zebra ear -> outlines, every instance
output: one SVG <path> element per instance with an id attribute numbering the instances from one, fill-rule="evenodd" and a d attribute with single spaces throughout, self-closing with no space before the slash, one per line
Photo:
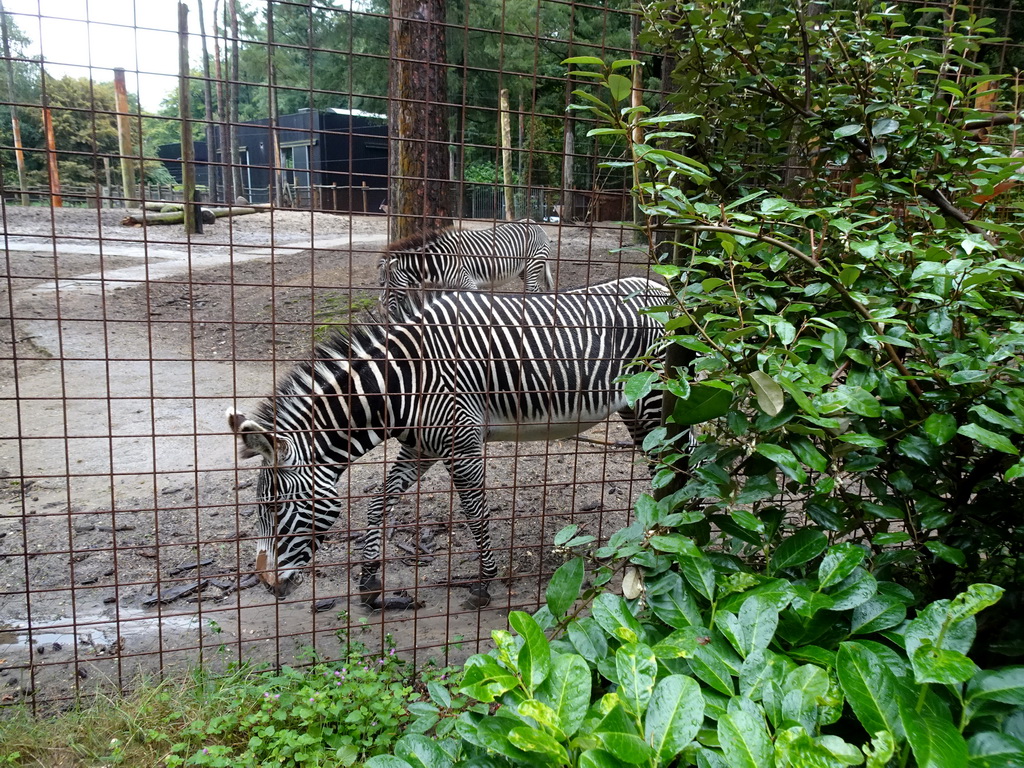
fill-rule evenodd
<path id="1" fill-rule="evenodd" d="M 227 415 L 229 427 L 238 437 L 241 443 L 240 458 L 250 458 L 258 456 L 262 456 L 268 464 L 274 464 L 286 457 L 289 451 L 289 443 L 286 439 L 266 429 L 254 421 L 247 419 L 244 415 L 228 408 Z"/>

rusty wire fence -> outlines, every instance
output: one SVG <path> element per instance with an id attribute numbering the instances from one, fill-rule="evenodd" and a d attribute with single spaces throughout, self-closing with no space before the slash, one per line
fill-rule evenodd
<path id="1" fill-rule="evenodd" d="M 491 629 L 505 627 L 508 611 L 541 606 L 548 577 L 564 559 L 551 542 L 569 524 L 603 541 L 627 520 L 634 500 L 648 485 L 648 468 L 617 419 L 575 439 L 487 445 L 487 502 L 500 571 L 487 609 L 469 607 L 458 578 L 477 569 L 477 554 L 446 472 L 438 465 L 395 507 L 385 530 L 386 589 L 407 591 L 416 609 L 371 611 L 361 605 L 354 580 L 369 504 L 397 450 L 392 440 L 354 464 L 337 485 L 344 512 L 322 543 L 300 587 L 280 601 L 256 583 L 255 461 L 238 459 L 225 409 L 249 410 L 334 327 L 375 323 L 380 253 L 389 240 L 389 79 L 389 4 L 258 0 L 211 2 L 189 4 L 190 112 L 178 112 L 178 20 L 176 4 L 150 2 L 38 4 L 6 0 L 3 105 L 21 129 L 2 129 L 4 264 L 0 356 L 0 706 L 22 701 L 47 710 L 102 691 L 129 689 L 140 674 L 157 675 L 188 666 L 237 662 L 294 663 L 308 647 L 330 658 L 345 637 L 379 649 L 391 635 L 398 652 L 418 665 L 454 663 L 488 646 Z M 631 56 L 631 24 L 625 6 L 539 1 L 448 7 L 448 194 L 457 227 L 492 228 L 496 220 L 528 218 L 540 223 L 551 242 L 551 267 L 559 290 L 647 272 L 647 257 L 618 220 L 630 216 L 624 180 L 598 167 L 603 148 L 586 136 L 587 123 L 565 116 L 571 96 L 561 61 L 569 55 Z M 208 219 L 201 234 L 186 234 L 171 203 L 181 200 L 181 172 L 191 161 Z M 190 118 L 195 144 L 181 151 L 182 117 Z M 503 123 L 510 162 L 501 153 Z"/>

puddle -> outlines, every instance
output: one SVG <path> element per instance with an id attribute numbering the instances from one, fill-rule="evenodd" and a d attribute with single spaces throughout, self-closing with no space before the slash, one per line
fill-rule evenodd
<path id="1" fill-rule="evenodd" d="M 73 618 L 66 617 L 47 621 L 33 622 L 31 627 L 0 619 L 0 654 L 21 652 L 27 653 L 30 647 L 42 647 L 47 650 L 72 650 L 78 645 L 94 646 L 112 646 L 129 639 L 152 638 L 168 632 L 183 634 L 192 630 L 198 632 L 200 626 L 197 615 L 158 616 L 151 611 L 121 607 L 116 618 L 102 612 L 89 612 Z"/>

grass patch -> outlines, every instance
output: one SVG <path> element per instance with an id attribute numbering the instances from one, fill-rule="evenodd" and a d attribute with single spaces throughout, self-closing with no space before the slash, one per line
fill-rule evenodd
<path id="1" fill-rule="evenodd" d="M 316 313 L 315 318 L 319 323 L 315 329 L 314 334 L 318 340 L 324 339 L 335 326 L 346 324 L 350 322 L 352 317 L 361 312 L 372 312 L 377 309 L 380 297 L 376 294 L 363 294 L 359 295 L 339 296 L 330 296 L 323 299 L 321 307 Z"/>
<path id="2" fill-rule="evenodd" d="M 321 661 L 310 655 L 311 666 L 267 671 L 244 665 L 216 675 L 195 669 L 186 679 L 146 684 L 127 696 L 100 699 L 53 717 L 35 718 L 25 709 L 6 713 L 0 724 L 0 766 L 61 768 L 75 766 L 141 766 L 241 768 L 288 765 L 303 768 L 356 765 L 377 754 L 387 753 L 412 717 L 409 708 L 422 700 L 427 686 L 437 687 L 438 672 L 429 668 L 414 678 L 392 648 L 382 655 L 369 655 L 360 643 L 348 643 L 338 661 Z"/>

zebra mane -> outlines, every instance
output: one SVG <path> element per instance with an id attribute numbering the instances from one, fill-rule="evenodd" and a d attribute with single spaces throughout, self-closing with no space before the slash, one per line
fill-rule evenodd
<path id="1" fill-rule="evenodd" d="M 254 414 L 256 421 L 270 429 L 279 429 L 278 410 L 286 408 L 298 398 L 309 397 L 313 373 L 319 367 L 337 362 L 354 363 L 376 356 L 388 333 L 386 322 L 371 314 L 370 322 L 346 327 L 335 327 L 328 337 L 316 344 L 309 359 L 300 360 L 280 378 L 272 396 L 263 400 L 257 407 Z"/>
<path id="2" fill-rule="evenodd" d="M 393 242 L 388 245 L 385 250 L 385 254 L 397 253 L 421 249 L 435 242 L 442 237 L 447 234 L 455 231 L 453 227 L 447 227 L 436 230 L 429 230 L 415 234 Z"/>

